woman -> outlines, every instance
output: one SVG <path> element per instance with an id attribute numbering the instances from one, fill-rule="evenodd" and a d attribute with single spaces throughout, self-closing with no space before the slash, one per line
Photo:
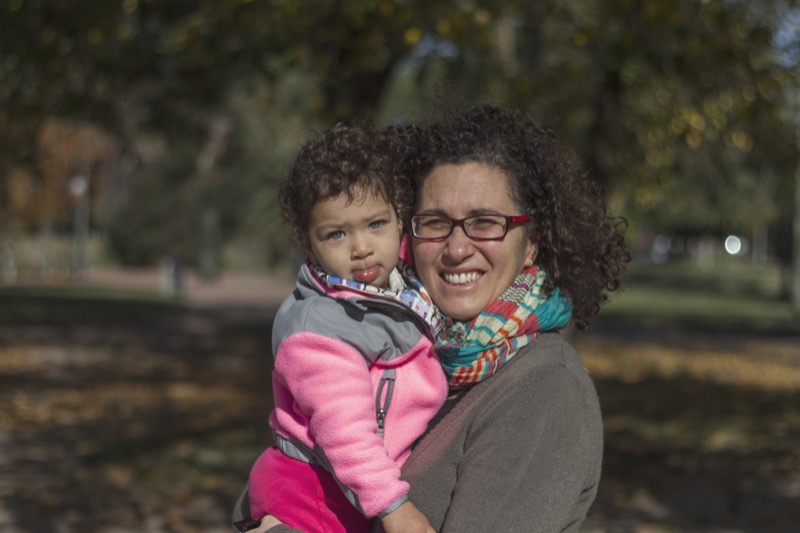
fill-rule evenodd
<path id="1" fill-rule="evenodd" d="M 628 255 L 618 221 L 607 216 L 599 191 L 575 166 L 549 130 L 539 128 L 521 113 L 483 106 L 421 130 L 405 130 L 420 135 L 421 157 L 407 159 L 407 165 L 418 165 L 415 214 L 411 222 L 411 246 L 416 273 L 447 320 L 436 346 L 450 381 L 450 397 L 403 467 L 403 477 L 411 484 L 410 498 L 435 530 L 448 532 L 577 531 L 596 495 L 602 461 L 602 420 L 595 388 L 576 353 L 557 332 L 570 323 L 584 329 L 610 293 L 617 289 Z M 280 525 L 270 531 L 292 531 Z M 262 523 L 262 531 L 273 523 Z"/>

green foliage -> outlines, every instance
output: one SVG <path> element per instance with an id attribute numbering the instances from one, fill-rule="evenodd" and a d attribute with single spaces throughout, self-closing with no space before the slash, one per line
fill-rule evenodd
<path id="1" fill-rule="evenodd" d="M 460 93 L 467 101 L 474 97 L 527 107 L 562 134 L 564 139 L 577 148 L 592 177 L 604 186 L 616 210 L 625 213 L 638 227 L 662 230 L 693 228 L 696 232 L 774 224 L 790 206 L 780 202 L 779 189 L 791 188 L 798 157 L 794 120 L 787 112 L 794 85 L 795 65 L 787 63 L 772 37 L 786 12 L 786 5 L 766 0 L 757 3 L 685 0 L 658 3 L 618 0 L 599 3 L 546 1 L 527 4 L 515 1 L 484 3 L 491 40 L 454 41 L 460 53 L 449 60 L 432 59 L 407 76 L 429 83 L 430 66 L 438 66 L 439 82 L 449 98 Z"/>
<path id="2" fill-rule="evenodd" d="M 194 150 L 184 146 L 182 150 L 173 150 L 137 177 L 137 182 L 124 205 L 112 215 L 107 227 L 107 239 L 110 253 L 123 264 L 139 266 L 155 264 L 165 255 L 186 261 L 193 258 L 197 243 L 195 237 L 199 223 L 197 208 L 185 195 L 180 194 L 194 170 L 192 157 Z"/>
<path id="3" fill-rule="evenodd" d="M 786 4 L 766 0 L 758 3 L 681 0 L 660 3 L 617 0 L 602 3 L 546 1 L 526 4 L 514 1 L 482 3 L 486 29 L 470 28 L 480 38 L 461 40 L 454 34 L 433 31 L 439 43 L 450 42 L 458 51 L 448 56 L 429 55 L 406 63 L 390 88 L 385 117 L 390 120 L 406 109 L 410 118 L 424 118 L 442 107 L 476 99 L 522 106 L 559 131 L 563 139 L 576 148 L 591 177 L 602 183 L 614 212 L 624 214 L 638 231 L 713 233 L 724 231 L 752 231 L 754 227 L 771 227 L 773 236 L 792 219 L 795 168 L 799 161 L 793 105 L 797 70 L 786 54 L 800 41 L 795 33 L 779 42 L 773 37 L 780 26 L 791 13 Z"/>
<path id="4" fill-rule="evenodd" d="M 302 144 L 312 131 L 324 128 L 315 112 L 314 95 L 315 86 L 309 76 L 299 71 L 286 71 L 280 81 L 274 84 L 252 83 L 238 91 L 231 100 L 230 110 L 237 117 L 239 125 L 232 140 L 240 148 L 240 156 L 235 165 L 244 194 L 237 207 L 235 225 L 238 238 L 256 249 L 265 266 L 273 268 L 295 266 L 303 256 L 302 252 L 293 248 L 277 206 L 277 189 Z"/>
<path id="5" fill-rule="evenodd" d="M 171 145 L 137 177 L 125 204 L 113 214 L 108 224 L 107 239 L 112 254 L 124 264 L 137 265 L 153 264 L 163 257 L 176 258 L 188 265 L 194 265 L 203 252 L 201 228 L 204 211 L 216 214 L 221 240 L 237 239 L 255 248 L 264 266 L 273 267 L 297 263 L 298 254 L 293 253 L 275 203 L 277 187 L 313 124 L 311 84 L 305 76 L 289 71 L 277 85 L 253 82 L 239 85 L 223 111 L 233 125 L 227 133 L 219 156 L 207 172 L 198 171 L 197 153 L 202 151 L 189 140 Z"/>
<path id="6" fill-rule="evenodd" d="M 384 0 L 236 0 L 208 2 L 134 0 L 41 2 L 11 0 L 0 7 L 0 185 L 14 166 L 34 167 L 33 139 L 45 118 L 55 115 L 103 125 L 136 153 L 143 135 L 155 136 L 169 152 L 146 158 L 125 206 L 114 216 L 112 240 L 119 255 L 137 263 L 167 252 L 191 258 L 197 245 L 197 217 L 208 208 L 218 213 L 223 236 L 260 242 L 271 264 L 286 256 L 281 224 L 272 204 L 275 186 L 299 145 L 312 129 L 328 127 L 340 119 L 378 117 L 384 120 L 427 117 L 446 108 L 479 101 L 523 106 L 557 129 L 566 142 L 575 146 L 590 175 L 604 186 L 612 207 L 643 231 L 712 231 L 770 226 L 774 236 L 792 220 L 794 172 L 798 157 L 794 110 L 787 100 L 797 88 L 796 63 L 787 59 L 800 41 L 790 21 L 796 9 L 781 0 L 670 0 L 665 2 L 603 1 L 438 0 L 427 2 Z M 220 116 L 233 124 L 209 170 L 197 168 Z M 8 201 L 7 187 L 0 186 L 0 204 Z M 149 228 L 137 239 L 133 228 Z"/>

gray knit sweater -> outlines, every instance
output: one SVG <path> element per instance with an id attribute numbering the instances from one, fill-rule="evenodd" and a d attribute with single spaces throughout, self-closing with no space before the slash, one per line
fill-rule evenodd
<path id="1" fill-rule="evenodd" d="M 436 530 L 444 532 L 548 532 L 577 531 L 596 495 L 601 469 L 603 439 L 600 407 L 595 388 L 577 354 L 557 333 L 547 333 L 539 336 L 513 358 L 495 375 L 470 389 L 445 408 L 416 446 L 403 468 L 403 476 L 411 485 L 410 498 Z"/>
<path id="2" fill-rule="evenodd" d="M 437 531 L 449 533 L 514 532 L 577 532 L 597 492 L 601 469 L 603 439 L 600 406 L 594 386 L 575 351 L 555 332 L 540 335 L 490 378 L 466 391 L 448 403 L 417 444 L 403 468 L 403 476 L 411 485 L 410 498 Z M 296 532 L 290 526 L 280 526 L 269 531 L 275 533 Z M 375 520 L 375 528 L 380 530 L 380 522 Z"/>

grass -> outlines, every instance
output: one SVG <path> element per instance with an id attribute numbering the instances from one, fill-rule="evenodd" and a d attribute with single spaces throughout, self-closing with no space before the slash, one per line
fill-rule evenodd
<path id="1" fill-rule="evenodd" d="M 60 285 L 7 285 L 0 287 L 0 323 L 29 323 L 118 322 L 128 320 L 136 321 L 155 314 L 171 313 L 186 308 L 181 300 L 177 300 L 155 290 L 145 290 L 106 286 Z"/>
<path id="2" fill-rule="evenodd" d="M 760 268 L 738 262 L 723 262 L 712 268 L 701 268 L 689 262 L 674 262 L 663 265 L 633 264 L 627 273 L 623 292 L 615 297 L 602 311 L 597 322 L 604 325 L 659 329 L 674 329 L 711 332 L 731 332 L 761 335 L 800 335 L 800 317 L 794 316 L 790 299 L 784 288 L 780 266 L 771 265 Z"/>
<path id="3" fill-rule="evenodd" d="M 676 262 L 664 265 L 636 264 L 630 268 L 624 292 L 603 309 L 590 333 L 574 333 L 571 339 L 595 381 L 604 415 L 605 437 L 604 472 L 598 497 L 584 526 L 585 531 L 641 531 L 664 532 L 703 531 L 795 531 L 800 515 L 795 503 L 800 484 L 800 327 L 784 292 L 780 269 L 774 265 L 758 269 L 746 264 L 728 262 L 709 270 L 687 263 Z"/>

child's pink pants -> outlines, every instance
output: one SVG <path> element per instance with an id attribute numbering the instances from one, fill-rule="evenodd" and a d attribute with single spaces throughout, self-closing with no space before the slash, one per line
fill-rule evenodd
<path id="1" fill-rule="evenodd" d="M 286 524 L 309 533 L 367 533 L 370 529 L 370 521 L 365 517 L 349 502 L 331 474 L 321 467 L 290 458 L 275 448 L 268 448 L 256 461 L 251 471 L 249 481 L 249 493 L 251 514 L 254 519 L 258 519 L 267 514 L 273 515 Z"/>

